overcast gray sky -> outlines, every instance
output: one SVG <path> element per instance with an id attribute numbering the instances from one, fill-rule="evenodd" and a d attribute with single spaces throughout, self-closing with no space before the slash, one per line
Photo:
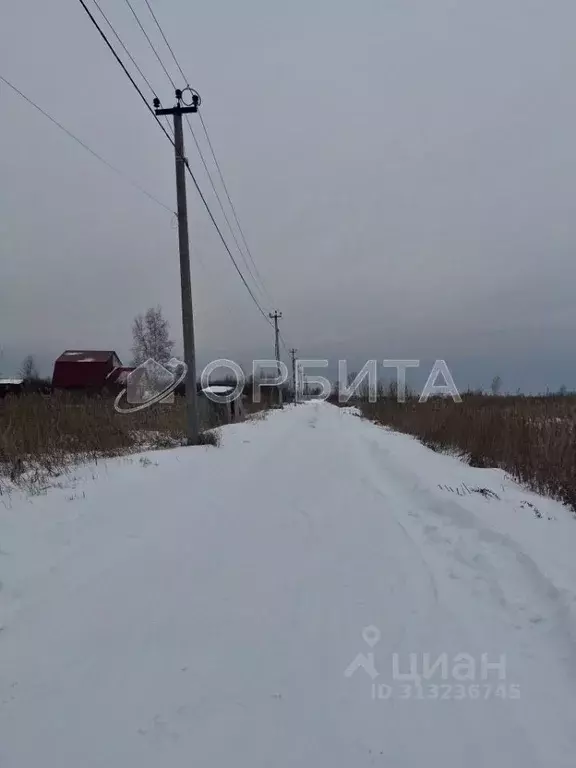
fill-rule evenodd
<path id="1" fill-rule="evenodd" d="M 203 96 L 203 113 L 256 261 L 277 306 L 284 312 L 284 337 L 306 357 L 348 357 L 355 368 L 368 358 L 446 358 L 459 386 L 486 385 L 499 373 L 507 390 L 576 387 L 574 352 L 576 258 L 576 109 L 574 95 L 576 4 L 569 0 L 246 0 L 150 0 L 191 83 Z M 176 230 L 171 216 L 107 170 L 1 83 L 0 202 L 0 371 L 11 374 L 26 353 L 35 353 L 46 371 L 64 348 L 113 348 L 128 362 L 133 315 L 160 302 L 179 341 L 180 296 Z M 175 205 L 173 156 L 169 145 L 105 47 L 77 0 L 6 0 L 0 26 L 0 72 L 86 142 L 169 205 Z M 194 192 L 189 188 L 196 330 L 201 363 L 223 355 L 243 362 L 272 353 L 273 335 L 245 291 Z M 101 5 L 165 103 L 171 103 L 171 88 L 123 0 L 101 0 Z M 152 24 L 143 0 L 132 0 L 176 80 L 177 71 Z M 217 214 L 190 135 L 186 133 L 188 157 Z"/>

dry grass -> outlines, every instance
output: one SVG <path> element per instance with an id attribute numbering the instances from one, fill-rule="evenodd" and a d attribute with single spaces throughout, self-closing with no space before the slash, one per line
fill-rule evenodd
<path id="1" fill-rule="evenodd" d="M 269 407 L 267 405 L 263 408 L 261 404 L 253 403 L 246 403 L 245 414 L 246 420 L 254 422 L 258 421 L 262 421 L 266 419 L 270 411 Z"/>
<path id="2" fill-rule="evenodd" d="M 211 429 L 211 430 L 202 432 L 199 436 L 198 444 L 208 446 L 219 447 L 221 442 L 220 434 L 217 429 Z"/>
<path id="3" fill-rule="evenodd" d="M 478 395 L 464 395 L 461 405 L 440 397 L 421 404 L 415 399 L 404 404 L 398 403 L 392 398 L 382 398 L 376 403 L 357 403 L 365 416 L 399 431 L 415 435 L 427 445 L 437 450 L 454 450 L 468 460 L 471 465 L 481 467 L 499 467 L 533 490 L 549 495 L 569 505 L 576 511 L 576 396 L 510 397 L 494 397 Z"/>
<path id="4" fill-rule="evenodd" d="M 173 405 L 158 405 L 133 414 L 119 414 L 114 410 L 112 400 L 98 397 L 73 397 L 62 394 L 47 397 L 36 393 L 19 397 L 8 397 L 0 401 L 0 481 L 8 479 L 15 483 L 31 474 L 39 476 L 56 475 L 72 464 L 149 448 L 167 448 L 185 444 L 185 413 L 183 400 L 177 397 Z M 201 445 L 217 445 L 220 439 L 215 424 L 202 424 Z"/>

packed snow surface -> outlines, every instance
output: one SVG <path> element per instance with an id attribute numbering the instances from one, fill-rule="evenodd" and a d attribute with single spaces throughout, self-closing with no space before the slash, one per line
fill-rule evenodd
<path id="1" fill-rule="evenodd" d="M 563 506 L 525 491 L 497 470 L 474 470 L 455 458 L 431 452 L 415 440 L 368 423 L 349 410 L 315 402 L 271 412 L 266 420 L 223 428 L 221 448 L 183 448 L 84 466 L 41 495 L 27 497 L 17 492 L 0 496 L 0 760 L 1 768 L 189 768 L 360 768 L 368 765 L 395 768 L 551 768 L 576 765 L 576 521 Z"/>

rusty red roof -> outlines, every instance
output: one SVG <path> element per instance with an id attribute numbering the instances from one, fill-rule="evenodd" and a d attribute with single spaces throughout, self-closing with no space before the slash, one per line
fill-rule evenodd
<path id="1" fill-rule="evenodd" d="M 112 356 L 119 356 L 112 350 L 67 350 L 57 358 L 56 362 L 99 362 L 101 363 L 108 362 Z"/>

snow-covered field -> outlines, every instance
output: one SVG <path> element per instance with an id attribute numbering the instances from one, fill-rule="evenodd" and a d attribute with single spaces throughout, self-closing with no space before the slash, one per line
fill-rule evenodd
<path id="1" fill-rule="evenodd" d="M 270 413 L 266 420 L 223 428 L 222 446 L 157 452 L 83 468 L 41 497 L 0 496 L 0 764 L 4 768 L 181 768 L 359 768 L 365 766 L 464 768 L 518 768 L 576 765 L 576 521 L 564 507 L 523 490 L 498 471 L 474 469 L 327 404 L 314 402 Z"/>

